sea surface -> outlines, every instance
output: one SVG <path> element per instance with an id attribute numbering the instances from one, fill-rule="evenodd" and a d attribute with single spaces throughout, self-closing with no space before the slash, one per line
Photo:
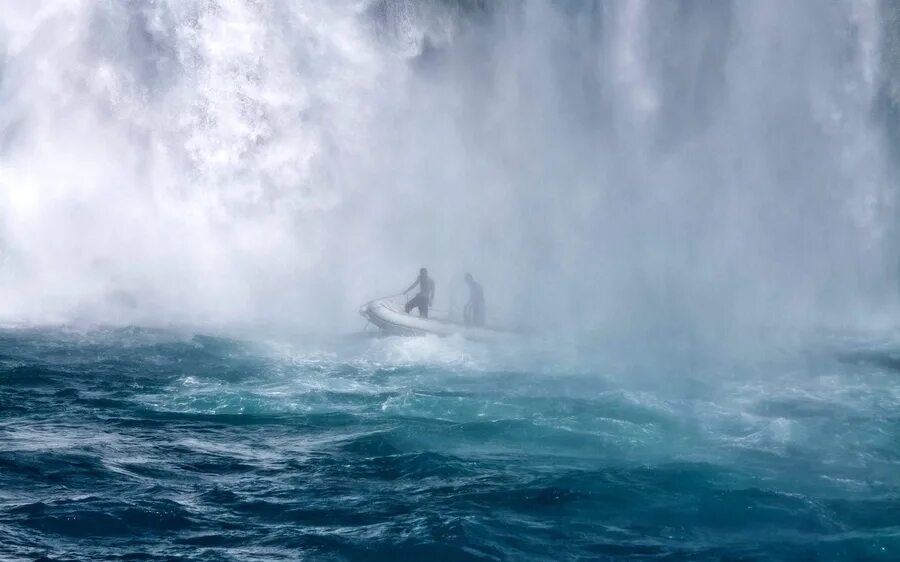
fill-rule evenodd
<path id="1" fill-rule="evenodd" d="M 589 343 L 533 341 L 497 347 L 455 339 L 340 337 L 277 341 L 251 337 L 225 337 L 193 330 L 8 327 L 0 331 L 0 560 L 530 560 L 900 560 L 900 344 L 896 338 L 825 338 L 817 343 L 708 359 L 689 353 L 657 353 L 657 349 L 596 349 Z"/>

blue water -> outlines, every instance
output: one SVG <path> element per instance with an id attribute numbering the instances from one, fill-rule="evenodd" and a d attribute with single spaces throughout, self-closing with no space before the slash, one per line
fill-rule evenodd
<path id="1" fill-rule="evenodd" d="M 276 343 L 174 331 L 132 329 L 7 329 L 0 332 L 0 559 L 127 560 L 900 560 L 900 347 L 888 341 L 795 346 L 754 359 L 648 361 L 654 350 L 621 354 L 535 343 L 501 349 L 459 340 L 348 337 Z"/>

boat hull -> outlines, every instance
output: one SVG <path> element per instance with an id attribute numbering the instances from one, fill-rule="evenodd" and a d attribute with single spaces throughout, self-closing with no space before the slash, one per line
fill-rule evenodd
<path id="1" fill-rule="evenodd" d="M 360 314 L 384 333 L 390 335 L 413 336 L 433 335 L 444 336 L 451 336 L 458 335 L 468 339 L 487 341 L 503 340 L 513 337 L 514 333 L 483 327 L 466 326 L 440 318 L 424 318 L 406 313 L 403 306 L 388 299 L 377 299 L 367 303 L 360 308 Z"/>

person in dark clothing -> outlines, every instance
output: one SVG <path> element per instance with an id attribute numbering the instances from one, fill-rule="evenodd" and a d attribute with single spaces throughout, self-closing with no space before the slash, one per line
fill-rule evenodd
<path id="1" fill-rule="evenodd" d="M 485 306 L 483 290 L 482 286 L 474 280 L 470 273 L 465 273 L 465 279 L 469 287 L 469 300 L 464 309 L 464 319 L 466 325 L 480 326 L 484 326 L 485 320 Z"/>
<path id="2" fill-rule="evenodd" d="M 419 275 L 415 282 L 403 293 L 406 294 L 418 286 L 419 290 L 418 294 L 406 303 L 405 310 L 407 314 L 414 308 L 418 308 L 420 317 L 428 318 L 428 310 L 432 304 L 435 291 L 435 286 L 433 280 L 428 277 L 427 269 L 423 267 L 420 271 Z"/>

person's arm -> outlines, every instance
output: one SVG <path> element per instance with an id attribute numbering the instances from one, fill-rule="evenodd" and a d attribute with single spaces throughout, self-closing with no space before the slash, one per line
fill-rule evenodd
<path id="1" fill-rule="evenodd" d="M 417 278 L 415 282 L 406 290 L 402 293 L 405 294 L 407 293 L 416 287 L 419 283 L 421 281 Z"/>

